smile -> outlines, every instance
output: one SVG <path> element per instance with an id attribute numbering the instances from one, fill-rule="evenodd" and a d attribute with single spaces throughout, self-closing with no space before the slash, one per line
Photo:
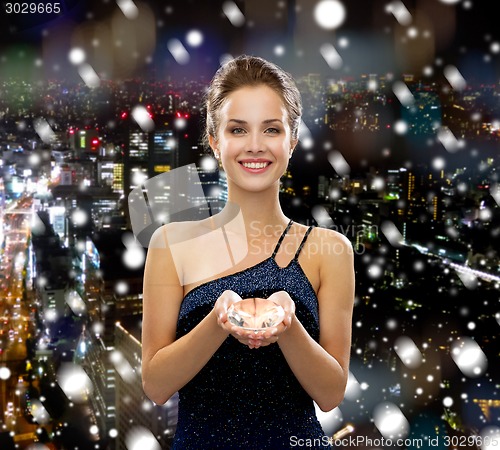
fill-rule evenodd
<path id="1" fill-rule="evenodd" d="M 263 169 L 267 167 L 270 163 L 271 162 L 267 162 L 263 161 L 264 162 L 243 162 L 240 164 L 244 165 L 242 166 L 248 169 Z"/>

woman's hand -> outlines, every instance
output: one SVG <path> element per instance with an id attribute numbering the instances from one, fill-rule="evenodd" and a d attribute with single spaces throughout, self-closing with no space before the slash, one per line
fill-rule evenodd
<path id="1" fill-rule="evenodd" d="M 250 348 L 257 348 L 266 346 L 277 342 L 280 335 L 286 331 L 290 326 L 295 316 L 295 304 L 294 302 L 286 291 L 278 291 L 270 296 L 267 300 L 271 301 L 281 306 L 285 313 L 283 321 L 276 326 L 264 331 L 256 332 L 244 330 L 241 333 L 240 343 L 241 342 L 245 341 Z"/>
<path id="2" fill-rule="evenodd" d="M 218 324 L 223 328 L 230 332 L 229 327 L 231 325 L 228 321 L 227 312 L 229 308 L 232 304 L 242 300 L 242 299 L 236 292 L 229 290 L 225 290 L 220 296 L 215 303 L 214 307 L 214 311 L 216 315 Z"/>
<path id="3" fill-rule="evenodd" d="M 216 315 L 218 325 L 240 342 L 246 345 L 249 345 L 249 339 L 246 335 L 247 332 L 229 322 L 227 312 L 232 304 L 242 300 L 242 299 L 236 292 L 229 290 L 225 290 L 217 300 L 214 306 L 214 311 Z"/>
<path id="4" fill-rule="evenodd" d="M 225 290 L 217 300 L 214 306 L 214 311 L 216 315 L 218 325 L 225 331 L 241 343 L 248 346 L 250 348 L 258 348 L 261 346 L 269 345 L 277 340 L 272 338 L 264 341 L 264 335 L 243 329 L 231 323 L 228 319 L 228 315 L 227 313 L 232 304 L 243 300 L 238 294 L 230 290 Z M 269 337 L 271 336 L 271 332 L 267 332 Z"/>
<path id="5" fill-rule="evenodd" d="M 279 336 L 290 326 L 295 316 L 295 304 L 287 292 L 281 291 L 274 293 L 267 299 L 281 306 L 285 312 L 285 316 L 282 322 L 275 327 L 270 328 L 269 330 L 256 332 L 249 330 L 245 330 L 229 322 L 227 312 L 230 306 L 234 303 L 243 300 L 240 296 L 233 291 L 225 290 L 221 295 L 216 302 L 214 308 L 217 317 L 218 325 L 240 342 L 252 349 L 267 346 L 278 341 Z"/>
<path id="6" fill-rule="evenodd" d="M 285 315 L 283 321 L 275 327 L 270 330 L 263 333 L 264 342 L 268 341 L 272 343 L 277 341 L 279 336 L 288 329 L 291 325 L 295 316 L 295 304 L 289 294 L 285 291 L 279 291 L 272 294 L 267 300 L 271 301 L 279 305 L 284 309 Z"/>
<path id="7" fill-rule="evenodd" d="M 281 306 L 285 312 L 285 317 L 282 323 L 286 329 L 291 325 L 293 320 L 295 316 L 295 304 L 289 294 L 285 291 L 279 291 L 272 294 L 268 299 Z"/>

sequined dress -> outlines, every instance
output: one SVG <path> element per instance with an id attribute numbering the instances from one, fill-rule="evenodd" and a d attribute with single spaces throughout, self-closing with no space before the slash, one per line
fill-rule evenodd
<path id="1" fill-rule="evenodd" d="M 230 449 L 254 450 L 301 448 L 298 444 L 307 442 L 307 448 L 331 448 L 316 417 L 312 399 L 301 386 L 289 367 L 278 345 L 274 344 L 257 349 L 250 349 L 229 336 L 201 371 L 179 391 L 178 423 L 173 448 L 177 450 Z M 188 292 L 181 305 L 177 328 L 177 338 L 186 334 L 200 322 L 212 309 L 217 298 L 226 290 L 233 290 L 243 298 L 266 298 L 275 292 L 283 290 L 289 293 L 296 305 L 296 316 L 314 340 L 319 340 L 318 301 L 313 288 L 298 262 L 298 257 L 312 228 L 308 229 L 294 257 L 286 267 L 277 266 L 275 257 L 283 240 L 291 225 L 291 220 L 280 238 L 271 257 L 247 269 L 203 284 Z"/>

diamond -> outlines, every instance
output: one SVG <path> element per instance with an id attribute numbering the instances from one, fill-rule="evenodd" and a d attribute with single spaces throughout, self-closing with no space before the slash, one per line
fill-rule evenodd
<path id="1" fill-rule="evenodd" d="M 229 322 L 234 325 L 242 328 L 246 330 L 259 331 L 264 331 L 269 328 L 277 326 L 285 318 L 285 312 L 281 306 L 270 300 L 259 298 L 249 298 L 233 303 L 228 309 L 227 313 Z"/>

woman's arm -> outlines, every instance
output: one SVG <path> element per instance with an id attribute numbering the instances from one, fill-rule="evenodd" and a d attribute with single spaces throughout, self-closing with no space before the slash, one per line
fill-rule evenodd
<path id="1" fill-rule="evenodd" d="M 343 399 L 348 376 L 351 339 L 352 317 L 354 294 L 354 272 L 352 247 L 348 239 L 338 233 L 328 230 L 317 228 L 314 238 L 322 252 L 320 259 L 320 286 L 318 292 L 320 324 L 320 340 L 319 344 L 311 338 L 298 319 L 294 317 L 289 327 L 279 337 L 278 343 L 291 369 L 303 387 L 323 411 L 329 411 L 338 405 Z"/>
<path id="2" fill-rule="evenodd" d="M 144 279 L 142 340 L 142 380 L 145 393 L 153 401 L 158 404 L 163 404 L 177 391 L 193 378 L 205 365 L 227 337 L 229 333 L 220 326 L 215 312 L 213 309 L 192 331 L 175 341 L 177 323 L 180 307 L 183 297 L 183 291 L 166 238 L 166 227 L 162 226 L 153 234 L 147 256 Z M 231 297 L 229 290 L 224 296 Z"/>

